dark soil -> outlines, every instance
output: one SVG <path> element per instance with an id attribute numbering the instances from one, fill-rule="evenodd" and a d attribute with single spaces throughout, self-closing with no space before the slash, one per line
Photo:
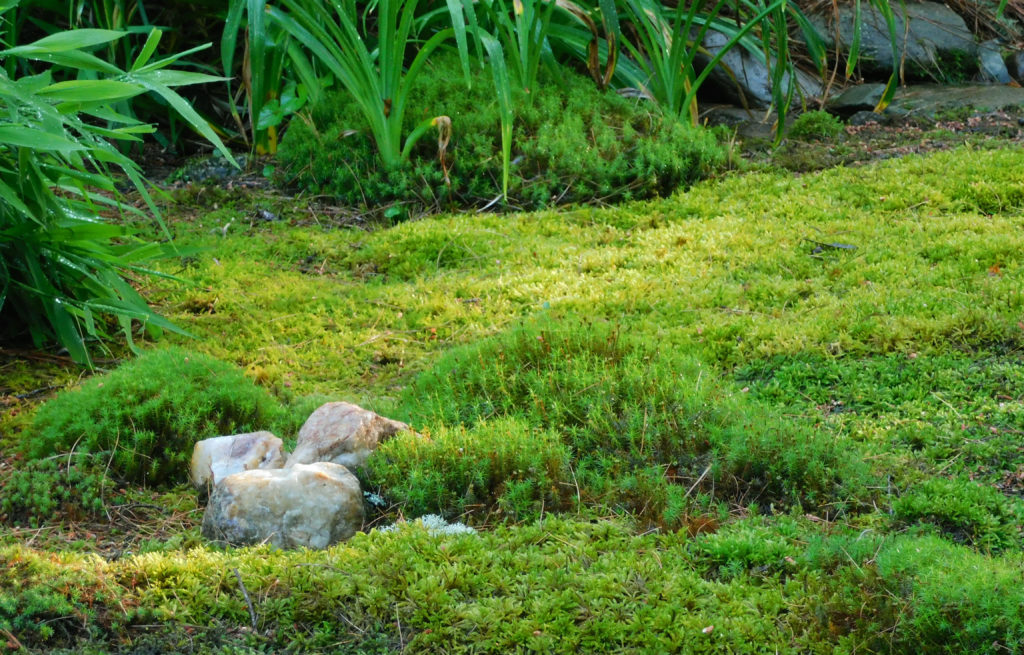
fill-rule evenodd
<path id="1" fill-rule="evenodd" d="M 843 132 L 832 138 L 793 138 L 786 131 L 779 145 L 774 145 L 774 114 L 750 113 L 735 107 L 709 107 L 703 112 L 708 125 L 723 125 L 735 131 L 738 150 L 744 159 L 756 165 L 774 166 L 802 173 L 838 166 L 848 166 L 969 145 L 982 148 L 1024 144 L 1024 102 L 1009 103 L 1014 97 L 1024 99 L 1023 90 L 997 86 L 963 88 L 921 86 L 902 90 L 890 108 L 880 114 L 866 111 L 858 112 L 846 119 Z M 787 126 L 791 126 L 796 115 L 788 117 Z"/>

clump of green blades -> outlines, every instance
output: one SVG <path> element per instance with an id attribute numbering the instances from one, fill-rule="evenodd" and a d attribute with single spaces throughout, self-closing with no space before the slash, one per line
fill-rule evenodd
<path id="1" fill-rule="evenodd" d="M 162 33 L 154 28 L 128 71 L 120 68 L 88 52 L 123 38 L 125 31 L 82 29 L 54 33 L 34 42 L 0 51 L 6 70 L 0 70 L 0 317 L 0 331 L 11 337 L 29 336 L 37 347 L 56 339 L 76 362 L 90 363 L 88 340 L 107 338 L 112 318 L 130 344 L 137 325 L 151 333 L 166 329 L 182 332 L 153 311 L 129 281 L 133 273 L 151 274 L 144 262 L 173 252 L 168 244 L 148 243 L 135 237 L 126 226 L 103 220 L 104 213 L 145 212 L 121 202 L 118 182 L 127 179 L 160 222 L 158 210 L 149 195 L 138 166 L 113 144 L 134 141 L 154 129 L 119 111 L 118 104 L 145 93 L 155 93 L 224 154 L 229 154 L 210 126 L 173 87 L 221 80 L 213 76 L 171 69 L 173 62 L 204 47 L 153 60 Z"/>
<path id="2" fill-rule="evenodd" d="M 825 45 L 800 8 L 788 0 L 742 0 L 738 2 L 680 3 L 673 9 L 655 0 L 605 0 L 577 2 L 565 0 L 447 0 L 444 7 L 424 8 L 419 0 L 381 0 L 363 6 L 350 0 L 283 0 L 275 5 L 262 0 L 233 0 L 222 44 L 225 70 L 230 70 L 244 15 L 247 19 L 248 88 L 251 117 L 259 116 L 265 103 L 278 103 L 269 71 L 282 71 L 281 57 L 288 56 L 290 73 L 312 102 L 319 99 L 325 73 L 355 98 L 385 167 L 397 167 L 407 161 L 417 141 L 439 122 L 431 116 L 413 126 L 403 125 L 410 89 L 431 54 L 455 41 L 468 80 L 471 42 L 480 65 L 491 67 L 501 122 L 503 174 L 502 195 L 507 195 L 513 124 L 512 89 L 536 93 L 540 67 L 556 68 L 562 54 L 582 61 L 600 88 L 630 89 L 653 103 L 667 119 L 697 123 L 696 93 L 714 67 L 733 75 L 722 60 L 732 49 L 741 49 L 770 68 L 775 106 L 783 125 L 786 111 L 797 95 L 788 33 L 792 24 L 799 29 L 813 64 L 823 73 L 826 61 Z M 727 43 L 716 52 L 708 52 L 701 42 L 710 29 L 727 36 Z M 881 10 L 895 41 L 894 11 L 882 0 L 868 0 Z M 858 60 L 859 34 L 848 57 L 848 76 Z M 887 104 L 895 90 L 895 73 L 880 105 Z M 695 63 L 699 54 L 709 61 L 702 69 Z"/>

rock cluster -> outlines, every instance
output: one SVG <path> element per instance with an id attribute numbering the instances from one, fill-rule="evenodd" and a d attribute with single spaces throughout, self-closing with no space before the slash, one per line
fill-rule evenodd
<path id="1" fill-rule="evenodd" d="M 285 459 L 281 440 L 267 431 L 218 437 L 201 441 L 195 445 L 191 466 L 192 481 L 197 488 L 210 494 L 202 526 L 202 534 L 208 539 L 233 545 L 269 543 L 281 548 L 324 548 L 349 538 L 362 527 L 364 516 L 363 496 L 358 479 L 348 469 L 363 466 L 370 453 L 381 443 L 410 427 L 349 403 L 332 401 L 316 409 L 301 428 L 295 451 Z"/>
<path id="2" fill-rule="evenodd" d="M 896 37 L 895 52 L 887 23 L 881 11 L 876 6 L 865 3 L 860 10 L 860 44 L 858 64 L 864 73 L 887 76 L 892 72 L 894 64 L 904 66 L 904 73 L 912 78 L 942 81 L 946 71 L 957 67 L 962 74 L 972 74 L 978 70 L 978 48 L 972 32 L 960 16 L 945 5 L 937 2 L 907 2 L 899 6 L 894 3 L 890 6 L 895 22 Z M 810 16 L 810 21 L 829 48 L 836 48 L 837 41 L 842 52 L 850 53 L 857 29 L 857 9 L 851 5 L 843 5 L 834 10 Z"/>
<path id="3" fill-rule="evenodd" d="M 244 471 L 255 469 L 279 469 L 285 464 L 281 440 L 268 431 L 257 432 L 211 438 L 198 442 L 195 446 L 191 462 L 191 479 L 197 490 L 208 491 L 227 476 Z"/>
<path id="4" fill-rule="evenodd" d="M 911 82 L 962 83 L 972 81 L 985 84 L 1017 86 L 1024 83 L 1024 49 L 998 39 L 977 43 L 973 31 L 960 15 L 941 2 L 908 0 L 904 3 L 890 3 L 896 35 L 895 45 L 882 11 L 872 3 L 861 3 L 858 31 L 857 8 L 851 3 L 841 3 L 808 15 L 809 23 L 829 52 L 849 56 L 859 30 L 857 69 L 871 87 L 852 100 L 839 98 L 829 104 L 829 110 L 842 115 L 862 110 L 867 95 L 880 97 L 894 66 L 899 66 L 902 77 Z M 709 72 L 708 80 L 722 96 L 753 108 L 768 108 L 772 103 L 773 76 L 763 53 L 736 47 L 724 55 L 716 68 Z M 787 86 L 793 84 L 796 97 L 803 100 L 822 99 L 828 88 L 815 77 L 798 70 L 795 79 L 785 76 L 781 82 Z M 693 62 L 698 69 L 705 68 L 729 39 L 729 35 L 708 28 L 701 43 L 702 51 Z"/>
<path id="5" fill-rule="evenodd" d="M 397 433 L 410 429 L 406 424 L 385 418 L 352 404 L 343 402 L 331 402 L 320 407 L 312 413 L 300 430 L 296 447 L 287 460 L 287 466 L 317 462 L 330 462 L 351 468 L 363 466 L 370 454 L 382 442 Z"/>

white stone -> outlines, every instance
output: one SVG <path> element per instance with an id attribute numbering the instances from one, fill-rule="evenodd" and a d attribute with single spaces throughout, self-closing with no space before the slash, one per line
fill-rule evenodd
<path id="1" fill-rule="evenodd" d="M 364 518 L 363 499 L 359 482 L 345 467 L 330 463 L 298 464 L 286 469 L 245 471 L 225 477 L 214 489 L 203 520 L 202 533 L 208 539 L 238 546 L 268 542 L 280 548 L 301 548 L 322 549 L 348 539 L 361 529 Z"/>
<path id="2" fill-rule="evenodd" d="M 282 468 L 285 462 L 282 446 L 282 441 L 270 432 L 261 431 L 250 433 L 217 437 L 199 441 L 195 445 L 191 462 L 191 478 L 196 489 L 203 490 L 213 486 L 229 475 L 250 469 L 273 469 Z"/>
<path id="3" fill-rule="evenodd" d="M 406 424 L 386 418 L 347 402 L 331 402 L 323 405 L 312 413 L 300 430 L 296 447 L 286 463 L 286 467 L 315 462 L 330 462 L 351 468 L 362 467 L 371 453 L 382 443 L 397 433 L 411 429 Z"/>

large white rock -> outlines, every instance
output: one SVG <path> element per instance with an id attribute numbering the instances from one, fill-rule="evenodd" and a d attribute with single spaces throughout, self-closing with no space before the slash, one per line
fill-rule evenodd
<path id="1" fill-rule="evenodd" d="M 300 430 L 296 447 L 287 460 L 286 467 L 315 462 L 331 462 L 351 468 L 360 467 L 378 446 L 398 432 L 411 429 L 405 423 L 385 418 L 348 402 L 331 402 L 323 405 L 312 413 Z"/>
<path id="2" fill-rule="evenodd" d="M 191 478 L 196 488 L 202 491 L 216 484 L 229 475 L 250 469 L 275 469 L 282 468 L 285 462 L 281 440 L 271 433 L 266 431 L 210 438 L 196 443 L 191 461 Z"/>
<path id="3" fill-rule="evenodd" d="M 359 482 L 345 467 L 331 463 L 297 464 L 287 469 L 246 471 L 227 476 L 214 489 L 204 516 L 201 533 L 208 539 L 233 545 L 246 545 L 267 542 L 281 548 L 305 548 L 322 549 L 351 537 L 362 527 L 364 516 L 363 499 Z"/>

